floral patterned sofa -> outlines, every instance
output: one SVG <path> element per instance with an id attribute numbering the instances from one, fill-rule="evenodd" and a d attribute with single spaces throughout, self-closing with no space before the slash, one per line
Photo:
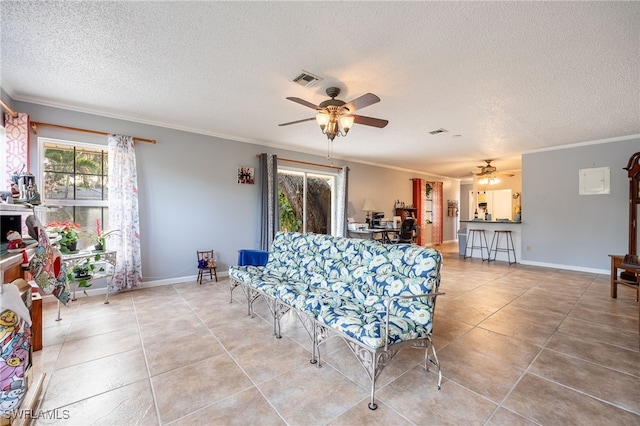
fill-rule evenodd
<path id="1" fill-rule="evenodd" d="M 280 338 L 280 318 L 291 309 L 296 313 L 310 336 L 312 344 L 312 363 L 320 363 L 319 347 L 332 331 L 344 339 L 364 367 L 371 381 L 371 399 L 368 407 L 375 410 L 375 382 L 384 367 L 403 346 L 409 345 L 425 347 L 424 367 L 427 371 L 429 362 L 438 367 L 438 390 L 441 383 L 441 373 L 437 357 L 431 341 L 433 314 L 440 281 L 441 255 L 437 250 L 413 245 L 386 245 L 373 241 L 335 237 L 318 234 L 278 233 L 269 252 L 269 258 L 266 266 L 231 266 L 229 272 L 231 288 L 240 285 L 247 297 L 248 310 L 251 315 L 253 302 L 260 297 L 264 297 L 274 318 L 274 334 Z"/>

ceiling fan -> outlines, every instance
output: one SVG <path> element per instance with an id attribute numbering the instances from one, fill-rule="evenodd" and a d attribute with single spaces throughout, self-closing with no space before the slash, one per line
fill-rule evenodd
<path id="1" fill-rule="evenodd" d="M 478 180 L 478 184 L 487 184 L 491 185 L 496 184 L 500 182 L 499 176 L 513 177 L 515 175 L 511 173 L 498 172 L 496 167 L 491 165 L 492 160 L 484 160 L 487 164 L 484 166 L 476 166 L 482 170 L 474 175 Z"/>
<path id="2" fill-rule="evenodd" d="M 325 91 L 331 99 L 326 100 L 317 105 L 296 97 L 287 97 L 287 99 L 317 111 L 316 117 L 315 117 L 279 124 L 280 127 L 303 122 L 316 120 L 322 131 L 331 142 L 337 136 L 346 136 L 346 135 L 354 123 L 383 128 L 388 124 L 387 120 L 352 114 L 357 110 L 379 102 L 381 98 L 371 93 L 365 94 L 349 102 L 348 103 L 336 98 L 340 93 L 340 89 L 336 87 L 330 87 Z"/>

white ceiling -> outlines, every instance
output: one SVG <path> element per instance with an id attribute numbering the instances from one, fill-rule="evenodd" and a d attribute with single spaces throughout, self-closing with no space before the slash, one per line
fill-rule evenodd
<path id="1" fill-rule="evenodd" d="M 326 99 L 325 89 L 331 85 L 343 89 L 339 98 L 347 102 L 368 92 L 376 93 L 382 101 L 357 112 L 363 115 L 387 119 L 391 122 L 384 130 L 356 124 L 346 138 L 335 138 L 334 157 L 456 177 L 466 176 L 487 158 L 500 170 L 518 170 L 522 151 L 630 135 L 640 134 L 640 2 L 105 2 L 34 2 L 1 0 L 1 86 L 13 99 L 89 112 L 325 156 L 328 144 L 314 121 L 279 128 L 277 124 L 312 117 L 315 111 L 285 99 L 293 95 L 317 104 Z M 304 69 L 324 79 L 309 89 L 291 81 Z M 449 131 L 432 137 L 428 132 L 441 128 Z"/>

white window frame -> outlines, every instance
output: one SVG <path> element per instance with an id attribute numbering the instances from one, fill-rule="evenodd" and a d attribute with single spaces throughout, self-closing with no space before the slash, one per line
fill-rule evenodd
<path id="1" fill-rule="evenodd" d="M 49 143 L 72 147 L 106 151 L 108 146 L 99 144 L 74 141 L 55 139 L 42 137 L 38 137 L 38 172 L 36 176 L 36 180 L 40 189 L 41 200 L 43 204 L 50 206 L 69 206 L 92 207 L 108 207 L 108 200 L 52 200 L 46 199 L 43 189 L 44 187 L 44 147 L 45 143 Z"/>
<path id="2" fill-rule="evenodd" d="M 56 139 L 44 137 L 38 137 L 37 159 L 38 163 L 37 172 L 35 177 L 40 193 L 42 203 L 44 207 L 69 207 L 73 208 L 78 207 L 85 207 L 108 208 L 108 200 L 72 200 L 46 199 L 44 188 L 44 153 L 45 149 L 44 144 L 49 143 L 64 146 L 73 147 L 83 149 L 107 151 L 108 147 L 104 144 L 88 143 L 84 142 Z M 36 210 L 39 220 L 45 225 L 48 223 L 47 214 L 48 209 L 40 208 Z M 88 235 L 81 238 L 83 245 L 91 243 L 90 237 Z M 93 232 L 93 224 L 86 224 L 86 232 Z"/>

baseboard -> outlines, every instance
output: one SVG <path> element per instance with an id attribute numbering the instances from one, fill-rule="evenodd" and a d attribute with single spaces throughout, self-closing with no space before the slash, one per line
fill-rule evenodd
<path id="1" fill-rule="evenodd" d="M 144 281 L 141 286 L 128 291 L 134 291 L 140 289 L 170 285 L 186 282 L 196 282 L 197 278 L 197 274 L 192 276 L 188 276 L 166 279 L 162 280 Z M 76 298 L 100 295 L 106 295 L 106 286 L 103 287 L 86 289 L 86 293 L 81 289 L 76 289 Z M 57 299 L 52 295 L 43 295 L 43 300 L 46 302 L 56 301 Z M 217 274 L 219 278 L 228 277 L 228 271 L 222 271 Z M 115 292 L 111 292 L 110 295 L 116 294 Z"/>
<path id="2" fill-rule="evenodd" d="M 425 247 L 437 247 L 446 244 L 453 243 L 457 243 L 457 240 L 445 240 L 440 244 L 426 243 L 422 246 Z"/>
<path id="3" fill-rule="evenodd" d="M 605 275 L 610 275 L 611 271 L 608 269 L 603 269 L 589 268 L 572 265 L 553 264 L 551 263 L 530 261 L 524 260 L 517 262 L 524 265 L 543 267 L 580 272 L 584 272 L 589 273 Z"/>

